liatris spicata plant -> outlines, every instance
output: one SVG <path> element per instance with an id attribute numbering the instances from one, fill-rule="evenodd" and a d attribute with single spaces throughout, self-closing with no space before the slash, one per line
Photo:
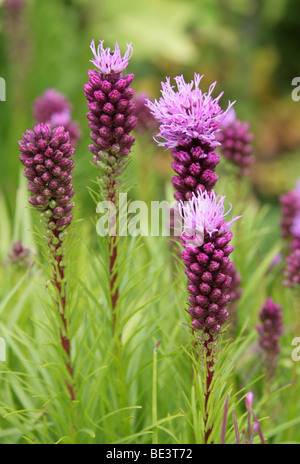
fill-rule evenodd
<path id="1" fill-rule="evenodd" d="M 58 92 L 54 89 L 47 89 L 44 94 L 36 99 L 33 106 L 33 113 L 36 123 L 49 123 L 53 127 L 64 126 L 65 130 L 69 133 L 72 146 L 76 146 L 81 136 L 79 125 L 77 122 L 72 121 L 72 104 L 67 100 L 66 96 Z"/>
<path id="2" fill-rule="evenodd" d="M 181 214 L 184 221 L 184 232 L 182 236 L 182 243 L 185 250 L 181 253 L 185 266 L 185 271 L 188 278 L 189 301 L 190 305 L 188 311 L 192 319 L 191 324 L 194 331 L 199 334 L 198 338 L 205 354 L 207 372 L 205 402 L 206 420 L 205 442 L 208 442 L 212 427 L 207 428 L 209 399 L 212 385 L 214 369 L 214 361 L 217 337 L 221 332 L 222 326 L 227 322 L 229 314 L 226 308 L 230 302 L 230 294 L 229 290 L 232 280 L 230 274 L 232 265 L 229 256 L 235 248 L 229 244 L 233 233 L 229 230 L 235 218 L 228 222 L 224 221 L 229 212 L 225 213 L 224 203 L 225 197 L 216 195 L 214 191 L 208 192 L 200 192 L 184 204 L 181 201 Z"/>
<path id="3" fill-rule="evenodd" d="M 90 47 L 95 58 L 91 61 L 97 69 L 88 71 L 89 81 L 84 87 L 85 94 L 89 111 L 87 115 L 91 131 L 90 135 L 93 143 L 88 146 L 93 155 L 94 164 L 98 167 L 103 175 L 100 181 L 102 185 L 102 199 L 117 204 L 117 194 L 120 182 L 119 178 L 129 158 L 130 151 L 135 139 L 131 132 L 137 123 L 137 119 L 134 115 L 135 105 L 133 101 L 134 91 L 130 86 L 134 76 L 133 74 L 124 75 L 123 73 L 126 69 L 132 54 L 132 46 L 127 44 L 127 50 L 122 58 L 117 42 L 113 51 L 109 48 L 104 49 L 102 40 L 97 49 L 93 40 Z M 119 294 L 118 289 L 115 285 L 117 277 L 115 270 L 117 251 L 116 236 L 111 236 L 109 240 L 109 252 L 110 262 L 109 266 L 111 299 L 113 314 L 113 333 L 116 325 L 116 308 Z M 110 229 L 116 224 L 109 224 Z"/>
<path id="4" fill-rule="evenodd" d="M 287 261 L 287 267 L 285 273 L 285 279 L 284 284 L 289 287 L 293 288 L 294 287 L 298 287 L 300 283 L 300 249 L 294 249 L 288 257 L 286 261 Z"/>
<path id="5" fill-rule="evenodd" d="M 24 175 L 28 180 L 28 188 L 32 196 L 29 199 L 29 203 L 39 211 L 46 230 L 45 240 L 52 260 L 52 283 L 57 292 L 57 309 L 61 319 L 60 338 L 66 359 L 66 365 L 70 378 L 73 379 L 73 369 L 71 363 L 71 346 L 66 308 L 67 301 L 65 275 L 64 254 L 64 241 L 66 230 L 73 218 L 72 210 L 74 206 L 72 199 L 74 192 L 72 181 L 72 171 L 74 164 L 72 157 L 75 151 L 71 146 L 69 133 L 62 127 L 53 128 L 50 124 L 41 123 L 32 130 L 27 130 L 19 144 L 21 153 L 20 160 L 25 167 Z M 75 400 L 75 390 L 73 385 L 68 379 L 66 382 L 71 399 Z"/>
<path id="6" fill-rule="evenodd" d="M 273 377 L 276 367 L 278 355 L 280 351 L 279 339 L 283 333 L 283 325 L 282 321 L 283 315 L 281 306 L 276 304 L 270 297 L 268 297 L 265 304 L 261 310 L 260 315 L 261 324 L 256 327 L 259 334 L 259 344 L 265 355 L 265 363 L 269 380 Z"/>
<path id="7" fill-rule="evenodd" d="M 295 188 L 286 194 L 280 196 L 281 211 L 282 217 L 281 224 L 280 222 L 281 227 L 281 231 L 283 238 L 288 239 L 288 240 L 293 239 L 293 233 L 291 229 L 293 225 L 296 215 L 300 213 L 300 182 L 297 182 Z"/>
<path id="8" fill-rule="evenodd" d="M 216 134 L 220 128 L 222 119 L 225 115 L 218 104 L 223 92 L 216 99 L 211 98 L 216 83 L 211 85 L 208 93 L 203 93 L 199 87 L 202 76 L 195 74 L 194 80 L 189 83 L 185 82 L 183 76 L 177 76 L 175 80 L 177 87 L 177 92 L 172 85 L 169 78 L 162 85 L 162 97 L 154 102 L 148 101 L 148 105 L 153 115 L 160 123 L 160 130 L 157 136 L 160 140 L 156 140 L 159 146 L 163 146 L 172 150 L 171 154 L 174 159 L 172 166 L 176 174 L 171 181 L 176 190 L 174 198 L 179 201 L 185 201 L 191 199 L 194 193 L 212 190 L 218 178 L 214 171 L 220 159 L 219 155 L 213 150 L 219 145 Z"/>
<path id="9" fill-rule="evenodd" d="M 231 108 L 223 119 L 221 127 L 222 129 L 217 135 L 217 139 L 221 145 L 220 149 L 223 156 L 229 160 L 239 168 L 239 174 L 244 175 L 248 174 L 250 165 L 254 162 L 252 142 L 254 137 L 249 131 L 249 123 L 240 121 L 236 118 L 236 114 L 233 108 Z"/>

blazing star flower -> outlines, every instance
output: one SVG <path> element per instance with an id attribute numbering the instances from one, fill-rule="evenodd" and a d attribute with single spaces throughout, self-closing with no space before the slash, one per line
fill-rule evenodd
<path id="1" fill-rule="evenodd" d="M 264 351 L 266 358 L 266 365 L 268 372 L 268 376 L 270 379 L 273 375 L 276 367 L 278 354 L 280 350 L 279 339 L 283 332 L 282 317 L 283 319 L 282 309 L 280 305 L 275 304 L 273 300 L 269 297 L 266 302 L 260 313 L 261 326 L 257 326 L 256 328 L 260 336 L 259 340 L 260 348 Z"/>
<path id="2" fill-rule="evenodd" d="M 114 52 L 103 48 L 103 41 L 101 41 L 96 52 L 94 40 L 90 46 L 95 57 L 91 62 L 99 69 L 89 71 L 89 82 L 84 87 L 85 94 L 89 111 L 87 116 L 91 133 L 92 144 L 88 147 L 94 156 L 93 159 L 95 164 L 99 167 L 104 164 L 106 171 L 110 173 L 111 178 L 120 173 L 125 162 L 125 157 L 129 155 L 130 151 L 135 139 L 130 133 L 134 128 L 138 119 L 134 116 L 135 104 L 131 101 L 134 95 L 134 92 L 130 85 L 134 77 L 134 74 L 124 75 L 121 74 L 126 68 L 132 53 L 132 49 L 131 45 L 127 45 L 127 51 L 122 58 L 118 45 L 116 44 Z"/>
<path id="3" fill-rule="evenodd" d="M 281 211 L 282 217 L 281 223 L 281 228 L 282 236 L 287 239 L 293 239 L 299 230 L 297 225 L 298 223 L 298 219 L 296 219 L 297 224 L 294 223 L 296 216 L 300 216 L 300 180 L 296 184 L 295 188 L 286 194 L 280 196 Z"/>
<path id="4" fill-rule="evenodd" d="M 219 155 L 213 151 L 219 144 L 216 135 L 220 127 L 222 119 L 226 113 L 221 110 L 219 103 L 222 93 L 214 100 L 212 96 L 216 83 L 211 85 L 208 93 L 203 93 L 199 87 L 202 76 L 195 74 L 194 80 L 189 83 L 185 82 L 183 76 L 177 76 L 175 80 L 177 88 L 176 92 L 168 77 L 166 83 L 162 83 L 162 97 L 154 102 L 148 101 L 148 106 L 154 116 L 160 123 L 160 130 L 156 137 L 161 140 L 156 140 L 159 146 L 163 146 L 172 149 L 172 155 L 174 159 L 172 166 L 177 175 L 173 177 L 172 182 L 176 192 L 174 196 L 176 200 L 183 201 L 191 199 L 193 193 L 205 190 L 212 190 L 218 178 L 214 171 L 220 159 Z"/>
<path id="5" fill-rule="evenodd" d="M 247 174 L 249 166 L 254 162 L 253 154 L 253 148 L 250 144 L 253 139 L 253 134 L 249 133 L 249 124 L 246 122 L 242 122 L 236 118 L 235 110 L 231 108 L 222 121 L 221 130 L 217 135 L 217 139 L 221 145 L 221 154 L 228 159 L 234 164 L 239 167 L 242 175 Z"/>
<path id="6" fill-rule="evenodd" d="M 213 192 L 200 192 L 185 204 L 181 203 L 181 212 L 184 222 L 184 231 L 182 235 L 182 243 L 185 250 L 181 254 L 186 267 L 185 271 L 188 278 L 189 301 L 191 305 L 188 310 L 192 318 L 192 327 L 207 334 L 208 340 L 212 340 L 216 335 L 220 333 L 221 327 L 228 319 L 229 315 L 225 307 L 230 303 L 230 295 L 229 290 L 232 280 L 230 273 L 232 263 L 228 257 L 235 248 L 229 244 L 233 234 L 229 229 L 234 221 L 239 218 L 234 218 L 228 222 L 224 222 L 230 210 L 226 214 L 224 205 L 225 197 L 218 196 Z"/>
<path id="7" fill-rule="evenodd" d="M 33 106 L 33 113 L 36 123 L 46 123 L 51 124 L 52 127 L 64 126 L 65 130 L 69 132 L 72 145 L 76 146 L 81 136 L 81 134 L 78 123 L 73 121 L 71 116 L 72 106 L 65 96 L 54 89 L 47 89 L 44 94 L 36 99 Z"/>
<path id="8" fill-rule="evenodd" d="M 103 46 L 104 40 L 100 41 L 97 50 L 93 39 L 90 47 L 94 56 L 94 60 L 89 60 L 99 69 L 100 73 L 105 76 L 118 74 L 124 71 L 128 65 L 128 64 L 133 52 L 132 44 L 127 44 L 127 50 L 122 58 L 118 43 L 115 44 L 115 50 L 112 52 L 110 48 L 104 48 Z"/>
<path id="9" fill-rule="evenodd" d="M 75 390 L 71 357 L 71 343 L 68 331 L 68 325 L 66 311 L 66 291 L 63 283 L 65 279 L 64 249 L 63 244 L 65 235 L 73 217 L 72 210 L 75 204 L 71 200 L 74 194 L 72 182 L 72 172 L 74 165 L 73 157 L 75 150 L 70 143 L 70 136 L 63 126 L 54 127 L 50 124 L 40 123 L 33 130 L 27 130 L 19 144 L 21 153 L 20 160 L 25 167 L 24 175 L 28 180 L 28 189 L 32 195 L 29 199 L 29 203 L 40 211 L 42 220 L 46 229 L 45 241 L 49 249 L 49 253 L 52 260 L 52 282 L 57 292 L 57 306 L 63 328 L 60 328 L 60 337 L 62 347 L 66 356 L 65 362 L 71 380 L 65 380 L 72 401 L 75 401 Z"/>
<path id="10" fill-rule="evenodd" d="M 219 105 L 219 101 L 223 93 L 220 94 L 217 98 L 213 99 L 211 95 L 217 83 L 211 84 L 208 94 L 202 92 L 199 86 L 202 76 L 195 74 L 194 80 L 187 84 L 182 76 L 175 77 L 175 81 L 177 86 L 177 91 L 174 91 L 174 86 L 171 85 L 169 77 L 165 83 L 162 83 L 162 96 L 159 101 L 155 100 L 155 102 L 148 101 L 148 105 L 154 116 L 161 124 L 158 136 L 164 140 L 158 142 L 158 146 L 164 146 L 168 148 L 173 148 L 179 145 L 182 138 L 193 140 L 194 139 L 198 140 L 203 144 L 208 144 L 212 147 L 216 147 L 218 143 L 215 136 L 224 114 Z"/>
<path id="11" fill-rule="evenodd" d="M 298 248 L 299 249 L 292 250 L 291 254 L 288 256 L 287 261 L 287 267 L 285 273 L 285 278 L 284 284 L 288 287 L 294 287 L 299 286 L 300 282 L 300 249 Z"/>
<path id="12" fill-rule="evenodd" d="M 33 131 L 29 130 L 23 135 L 23 140 L 19 141 L 19 145 L 21 153 L 20 158 L 21 163 L 25 166 L 25 176 L 28 180 L 28 188 L 32 195 L 29 199 L 30 204 L 40 210 L 44 221 L 49 231 L 58 236 L 62 230 L 70 224 L 73 216 L 71 212 L 73 208 L 74 204 L 71 200 L 74 194 L 72 182 L 72 171 L 74 164 L 72 157 L 75 151 L 70 142 L 70 137 L 63 127 L 52 128 L 50 124 L 41 123 L 35 127 Z"/>

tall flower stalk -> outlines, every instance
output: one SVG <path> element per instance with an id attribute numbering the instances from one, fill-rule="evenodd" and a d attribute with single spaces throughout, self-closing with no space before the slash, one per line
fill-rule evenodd
<path id="1" fill-rule="evenodd" d="M 225 197 L 218 196 L 213 192 L 200 192 L 187 202 L 181 204 L 181 214 L 184 221 L 184 232 L 182 236 L 182 244 L 185 250 L 181 253 L 185 266 L 185 272 L 188 278 L 189 304 L 188 312 L 191 317 L 191 326 L 198 335 L 198 339 L 204 355 L 206 364 L 205 401 L 205 443 L 209 442 L 212 426 L 208 424 L 209 418 L 209 404 L 214 374 L 214 368 L 218 336 L 220 335 L 222 327 L 228 320 L 229 314 L 226 308 L 230 301 L 231 271 L 232 264 L 229 257 L 234 248 L 230 243 L 232 236 L 230 229 L 232 223 L 237 217 L 228 222 L 225 221 L 226 215 L 224 205 Z"/>
<path id="2" fill-rule="evenodd" d="M 74 375 L 71 358 L 71 342 L 69 332 L 69 323 L 66 311 L 67 302 L 64 255 L 64 240 L 69 226 L 73 217 L 72 210 L 74 206 L 72 199 L 74 192 L 72 181 L 72 171 L 74 164 L 72 157 L 75 151 L 71 146 L 69 133 L 62 127 L 52 128 L 51 125 L 42 123 L 35 127 L 33 131 L 29 130 L 24 134 L 22 139 L 19 143 L 21 153 L 20 160 L 25 167 L 24 175 L 28 180 L 28 188 L 31 194 L 28 202 L 40 212 L 41 218 L 46 230 L 44 237 L 51 257 L 52 271 L 52 282 L 57 294 L 57 310 L 61 319 L 60 334 L 60 340 L 65 356 L 65 361 L 69 376 L 66 383 L 71 400 L 75 399 Z"/>
<path id="3" fill-rule="evenodd" d="M 133 74 L 124 75 L 133 51 L 131 44 L 127 45 L 127 49 L 123 57 L 117 43 L 113 51 L 109 48 L 104 48 L 102 40 L 97 48 L 92 40 L 91 49 L 94 57 L 91 61 L 97 69 L 88 71 L 89 81 L 84 87 L 85 94 L 89 111 L 87 112 L 88 123 L 91 130 L 90 134 L 92 141 L 89 148 L 93 155 L 93 162 L 99 169 L 101 173 L 102 199 L 111 202 L 116 206 L 118 200 L 117 196 L 120 186 L 120 177 L 127 163 L 131 148 L 135 140 L 131 133 L 137 123 L 137 119 L 134 115 L 135 105 L 133 101 L 134 91 L 130 86 L 134 76 Z M 118 253 L 116 236 L 113 232 L 115 225 L 111 220 L 108 233 L 109 239 L 108 245 L 109 261 L 110 288 L 112 309 L 112 329 L 115 333 L 117 317 L 117 307 L 119 292 L 116 282 L 117 278 L 116 265 Z"/>
<path id="4" fill-rule="evenodd" d="M 259 317 L 260 317 L 261 324 L 256 327 L 259 334 L 259 344 L 264 354 L 267 373 L 267 380 L 269 381 L 274 375 L 280 350 L 279 340 L 283 332 L 283 325 L 282 320 L 283 318 L 282 307 L 278 305 L 269 297 L 261 310 Z"/>

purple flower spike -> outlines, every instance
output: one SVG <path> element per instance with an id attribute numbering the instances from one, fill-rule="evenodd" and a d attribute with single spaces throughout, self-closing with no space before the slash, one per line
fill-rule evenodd
<path id="1" fill-rule="evenodd" d="M 104 166 L 105 171 L 112 173 L 112 177 L 119 174 L 124 163 L 124 159 L 128 156 L 135 139 L 130 133 L 134 128 L 138 120 L 134 115 L 135 105 L 132 100 L 134 92 L 130 85 L 134 77 L 134 74 L 124 75 L 121 74 L 126 68 L 132 53 L 132 48 L 129 44 L 127 50 L 123 58 L 116 43 L 115 51 L 111 52 L 109 48 L 104 49 L 102 40 L 96 52 L 94 40 L 90 46 L 96 59 L 90 61 L 99 69 L 95 71 L 89 71 L 89 82 L 84 86 L 85 94 L 89 111 L 87 116 L 91 133 L 92 144 L 88 147 L 94 156 L 94 163 L 99 167 Z"/>
<path id="2" fill-rule="evenodd" d="M 292 190 L 286 194 L 280 196 L 281 211 L 282 217 L 281 224 L 281 228 L 282 236 L 287 239 L 292 239 L 296 236 L 293 234 L 298 231 L 298 226 L 297 228 L 298 220 L 295 217 L 300 215 L 300 182 L 297 182 L 294 190 Z M 294 223 L 295 219 L 296 219 L 297 223 Z"/>
<path id="3" fill-rule="evenodd" d="M 71 212 L 74 204 L 71 200 L 74 194 L 72 182 L 72 171 L 74 164 L 72 157 L 75 151 L 71 146 L 69 133 L 65 131 L 63 127 L 52 128 L 50 124 L 41 123 L 35 127 L 33 131 L 29 130 L 23 135 L 23 139 L 19 143 L 21 153 L 20 158 L 21 163 L 25 166 L 25 176 L 28 180 L 28 188 L 32 195 L 29 199 L 30 204 L 42 211 L 42 217 L 48 229 L 53 231 L 53 234 L 58 233 L 69 225 L 73 216 Z"/>
<path id="4" fill-rule="evenodd" d="M 280 305 L 275 304 L 273 300 L 269 297 L 266 302 L 260 313 L 260 318 L 262 325 L 256 327 L 257 330 L 260 336 L 259 340 L 260 348 L 264 351 L 266 358 L 266 366 L 268 373 L 269 380 L 274 374 L 277 362 L 277 358 L 280 350 L 279 339 L 283 332 L 282 317 L 283 319 L 282 309 Z"/>
<path id="5" fill-rule="evenodd" d="M 299 286 L 300 282 L 300 249 L 296 249 L 291 252 L 291 253 L 287 259 L 287 268 L 285 272 L 285 278 L 284 284 L 289 287 L 294 287 Z"/>
<path id="6" fill-rule="evenodd" d="M 81 136 L 81 134 L 78 123 L 73 121 L 71 116 L 72 106 L 65 96 L 54 89 L 47 89 L 43 95 L 35 100 L 33 108 L 33 113 L 36 123 L 46 123 L 51 124 L 52 127 L 64 126 L 65 130 L 69 132 L 72 146 L 76 146 Z"/>
<path id="7" fill-rule="evenodd" d="M 186 268 L 186 273 L 188 277 L 188 287 L 190 294 L 189 300 L 190 304 L 188 311 L 192 318 L 192 325 L 194 329 L 202 331 L 208 335 L 208 339 L 212 341 L 220 332 L 223 324 L 228 320 L 229 314 L 225 307 L 230 303 L 230 288 L 232 280 L 230 274 L 232 265 L 229 256 L 234 249 L 229 243 L 232 237 L 230 229 L 232 222 L 239 218 L 234 218 L 228 222 L 224 222 L 229 211 L 225 213 L 224 203 L 225 197 L 218 196 L 213 192 L 200 192 L 185 204 L 181 203 L 181 212 L 184 222 L 184 232 L 182 236 L 183 246 L 185 250 L 182 255 Z"/>
<path id="8" fill-rule="evenodd" d="M 253 134 L 249 133 L 249 124 L 246 122 L 242 122 L 236 118 L 235 112 L 232 107 L 225 117 L 222 122 L 222 130 L 217 134 L 217 138 L 221 146 L 221 153 L 234 164 L 239 167 L 242 175 L 247 174 L 249 166 L 254 163 L 253 151 L 253 147 L 250 145 L 253 140 Z"/>
<path id="9" fill-rule="evenodd" d="M 148 106 L 154 116 L 160 123 L 160 130 L 157 136 L 162 140 L 156 140 L 159 146 L 163 146 L 172 149 L 172 155 L 174 159 L 172 166 L 177 175 L 173 177 L 172 182 L 176 190 L 174 197 L 179 201 L 190 200 L 193 192 L 208 191 L 213 189 L 218 177 L 214 172 L 220 158 L 213 150 L 219 145 L 216 135 L 220 127 L 222 119 L 226 113 L 221 110 L 219 103 L 222 93 L 213 100 L 212 93 L 217 83 L 212 84 L 207 94 L 202 92 L 199 87 L 202 76 L 195 74 L 194 80 L 187 84 L 182 76 L 176 76 L 177 91 L 175 91 L 168 78 L 166 83 L 162 83 L 162 97 L 154 102 L 148 101 Z"/>

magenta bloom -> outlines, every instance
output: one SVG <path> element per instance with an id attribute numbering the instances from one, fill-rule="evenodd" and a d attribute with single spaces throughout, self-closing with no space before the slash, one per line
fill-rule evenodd
<path id="1" fill-rule="evenodd" d="M 117 42 L 115 45 L 115 50 L 112 52 L 110 48 L 104 48 L 103 46 L 104 40 L 100 41 L 100 42 L 96 51 L 95 41 L 93 40 L 90 47 L 94 56 L 94 60 L 89 60 L 97 67 L 101 74 L 105 76 L 110 75 L 114 75 L 122 73 L 127 67 L 133 52 L 132 44 L 127 44 L 127 49 L 123 57 L 122 56 Z"/>
<path id="2" fill-rule="evenodd" d="M 217 138 L 221 145 L 221 154 L 228 159 L 234 164 L 240 168 L 241 175 L 247 174 L 249 166 L 254 162 L 253 151 L 251 144 L 254 135 L 249 132 L 249 124 L 246 122 L 242 122 L 236 118 L 235 110 L 232 107 L 225 117 L 222 122 L 222 130 L 217 134 Z"/>
<path id="3" fill-rule="evenodd" d="M 287 267 L 285 273 L 285 279 L 284 284 L 289 287 L 294 287 L 299 285 L 300 283 L 300 248 L 293 250 L 287 259 Z"/>
<path id="4" fill-rule="evenodd" d="M 177 175 L 173 177 L 172 182 L 176 190 L 175 199 L 183 201 L 191 199 L 193 193 L 205 190 L 212 190 L 218 178 L 214 171 L 220 159 L 214 150 L 219 144 L 216 135 L 220 127 L 224 114 L 219 105 L 221 94 L 214 100 L 211 95 L 217 83 L 212 84 L 207 94 L 202 92 L 199 87 L 202 76 L 195 74 L 194 80 L 187 84 L 182 76 L 177 76 L 175 80 L 177 87 L 176 92 L 168 77 L 166 83 L 162 83 L 162 97 L 154 102 L 148 101 L 148 105 L 153 115 L 160 123 L 160 130 L 157 136 L 157 145 L 172 149 L 172 155 L 174 159 L 172 166 Z"/>
<path id="5" fill-rule="evenodd" d="M 20 158 L 21 163 L 25 166 L 25 176 L 28 180 L 28 188 L 32 195 L 29 199 L 30 204 L 42 211 L 43 218 L 48 228 L 58 235 L 60 231 L 69 225 L 73 216 L 71 212 L 73 208 L 74 204 L 71 200 L 74 194 L 72 182 L 72 171 L 74 164 L 72 157 L 75 151 L 71 146 L 69 133 L 62 127 L 52 128 L 52 125 L 42 123 L 35 127 L 33 131 L 29 130 L 23 135 L 23 139 L 19 143 L 21 153 Z"/>
<path id="6" fill-rule="evenodd" d="M 297 182 L 294 190 L 292 190 L 286 194 L 280 196 L 281 211 L 282 217 L 281 224 L 281 228 L 282 236 L 287 239 L 292 239 L 297 235 L 298 225 L 298 218 L 296 224 L 294 223 L 296 216 L 300 216 L 300 182 Z"/>
<path id="7" fill-rule="evenodd" d="M 185 251 L 181 254 L 186 267 L 185 272 L 189 279 L 188 284 L 190 306 L 188 311 L 192 318 L 192 325 L 194 329 L 203 331 L 208 335 L 208 340 L 220 333 L 222 325 L 228 320 L 229 315 L 226 307 L 230 302 L 230 287 L 232 280 L 230 274 L 232 265 L 229 256 L 235 248 L 229 244 L 232 237 L 230 229 L 232 222 L 239 218 L 234 218 L 228 222 L 224 222 L 229 211 L 225 213 L 224 203 L 225 197 L 218 196 L 213 192 L 200 192 L 185 204 L 181 203 L 181 211 L 184 222 L 184 231 L 182 239 Z"/>
<path id="8" fill-rule="evenodd" d="M 33 108 L 33 113 L 36 123 L 46 123 L 51 124 L 52 127 L 64 126 L 65 130 L 69 132 L 72 145 L 76 146 L 81 136 L 81 133 L 77 122 L 72 121 L 72 106 L 65 96 L 54 89 L 47 89 L 43 95 L 35 100 Z"/>
<path id="9" fill-rule="evenodd" d="M 132 46 L 127 44 L 127 50 L 124 56 L 122 57 L 117 43 L 113 52 L 111 52 L 110 48 L 104 49 L 102 40 L 96 50 L 94 40 L 90 46 L 95 58 L 91 62 L 99 69 L 89 71 L 89 82 L 84 87 L 86 97 L 89 110 L 87 115 L 91 131 L 90 135 L 93 142 L 89 147 L 90 151 L 94 154 L 94 163 L 97 165 L 99 161 L 106 164 L 108 170 L 117 173 L 123 162 L 125 157 L 129 154 L 135 139 L 130 133 L 134 128 L 138 120 L 134 115 L 135 105 L 132 101 L 134 94 L 134 90 L 130 87 L 134 74 L 122 75 L 126 68 L 132 53 Z"/>
<path id="10" fill-rule="evenodd" d="M 283 319 L 282 309 L 280 305 L 275 304 L 273 300 L 269 297 L 266 302 L 260 313 L 261 326 L 257 326 L 256 328 L 260 336 L 259 341 L 260 346 L 264 352 L 266 357 L 266 365 L 270 379 L 273 375 L 276 367 L 278 354 L 280 350 L 279 339 L 283 332 L 282 317 Z"/>

